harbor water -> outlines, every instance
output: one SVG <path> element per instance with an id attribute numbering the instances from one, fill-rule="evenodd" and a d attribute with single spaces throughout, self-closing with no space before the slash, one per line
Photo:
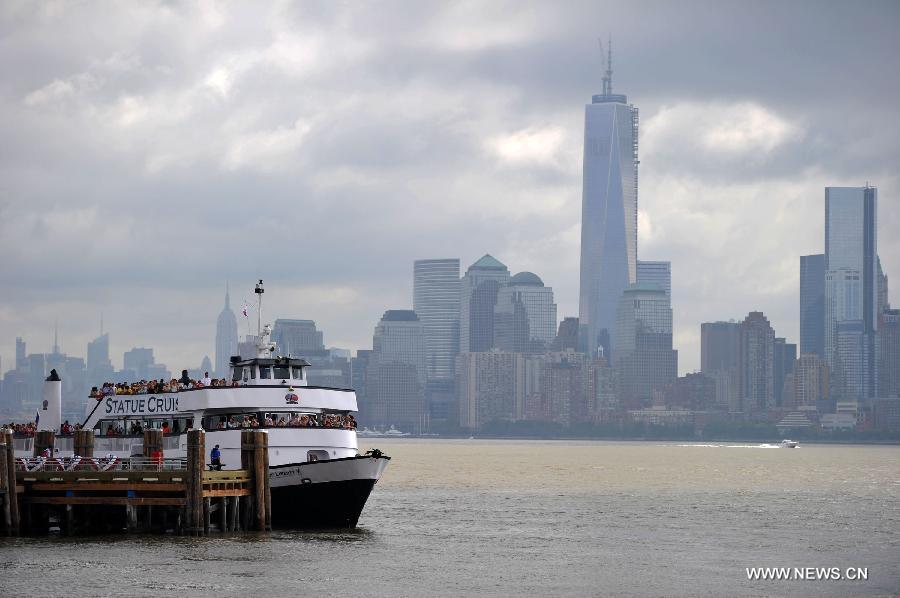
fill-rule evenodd
<path id="1" fill-rule="evenodd" d="M 360 449 L 378 447 L 394 458 L 366 505 L 357 531 L 287 532 L 202 537 L 150 536 L 0 538 L 0 584 L 8 595 L 91 596 L 412 596 L 900 596 L 900 448 L 894 446 L 802 445 L 795 449 L 740 443 L 365 439 Z M 868 580 L 748 580 L 749 567 L 865 569 Z M 315 518 L 316 504 L 295 506 Z"/>

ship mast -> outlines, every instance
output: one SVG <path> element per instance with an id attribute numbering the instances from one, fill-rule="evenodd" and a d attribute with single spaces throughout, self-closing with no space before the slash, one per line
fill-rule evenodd
<path id="1" fill-rule="evenodd" d="M 261 333 L 261 328 L 262 296 L 264 292 L 263 284 L 263 280 L 261 278 L 257 284 L 256 284 L 254 292 L 257 294 L 258 300 L 258 330 L 257 332 L 258 338 Z"/>

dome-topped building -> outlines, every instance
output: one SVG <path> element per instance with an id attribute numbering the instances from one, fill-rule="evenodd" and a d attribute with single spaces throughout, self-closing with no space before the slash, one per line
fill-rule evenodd
<path id="1" fill-rule="evenodd" d="M 543 287 L 544 285 L 543 281 L 535 274 L 527 271 L 523 271 L 511 277 L 508 284 L 510 286 L 534 286 Z"/>

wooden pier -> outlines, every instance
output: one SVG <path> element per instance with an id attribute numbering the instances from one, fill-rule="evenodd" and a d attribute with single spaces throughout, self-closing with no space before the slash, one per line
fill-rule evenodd
<path id="1" fill-rule="evenodd" d="M 93 458 L 93 432 L 81 430 L 74 440 L 80 459 L 35 459 L 16 462 L 11 432 L 0 434 L 0 496 L 3 506 L 0 526 L 7 535 L 48 533 L 54 526 L 66 535 L 122 532 L 169 532 L 198 535 L 212 532 L 263 531 L 271 529 L 271 498 L 268 473 L 268 434 L 264 431 L 246 430 L 241 433 L 241 470 L 210 471 L 206 466 L 205 433 L 201 430 L 188 431 L 186 459 L 166 459 L 162 453 L 162 434 L 157 429 L 144 432 L 144 456 L 123 459 Z M 47 447 L 52 447 L 54 440 L 50 432 L 34 443 L 36 457 Z"/>

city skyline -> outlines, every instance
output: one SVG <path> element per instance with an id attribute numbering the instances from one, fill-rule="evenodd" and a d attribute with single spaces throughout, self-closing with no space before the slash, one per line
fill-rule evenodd
<path id="1" fill-rule="evenodd" d="M 313 319 L 327 332 L 332 346 L 364 349 L 373 324 L 387 308 L 411 307 L 409 268 L 415 259 L 450 256 L 467 265 L 489 252 L 515 271 L 534 271 L 555 293 L 559 319 L 577 314 L 583 100 L 599 89 L 604 65 L 594 38 L 612 29 L 617 84 L 642 111 L 638 259 L 672 261 L 675 339 L 681 373 L 700 369 L 700 322 L 741 318 L 752 309 L 764 312 L 779 335 L 799 343 L 799 256 L 822 252 L 822 190 L 828 186 L 877 186 L 880 195 L 878 253 L 889 277 L 900 265 L 897 174 L 888 157 L 897 153 L 897 74 L 871 66 L 897 53 L 897 10 L 887 3 L 877 17 L 831 6 L 812 14 L 798 4 L 783 10 L 804 15 L 791 32 L 766 32 L 765 20 L 750 9 L 684 11 L 683 17 L 664 7 L 642 22 L 634 12 L 586 7 L 577 20 L 546 6 L 502 14 L 474 17 L 482 44 L 462 49 L 458 41 L 471 24 L 459 11 L 407 17 L 435 34 L 426 40 L 400 35 L 397 43 L 373 34 L 358 15 L 348 29 L 360 40 L 325 58 L 323 44 L 347 40 L 331 14 L 269 13 L 258 29 L 240 33 L 239 14 L 146 8 L 145 20 L 159 38 L 176 42 L 191 30 L 199 41 L 190 55 L 182 42 L 165 49 L 144 45 L 115 9 L 107 15 L 63 8 L 64 15 L 23 10 L 3 13 L 1 24 L 11 51 L 6 53 L 0 128 L 21 150 L 2 159 L 7 183 L 0 205 L 0 246 L 5 297 L 0 314 L 0 362 L 6 370 L 14 363 L 14 338 L 24 337 L 31 353 L 52 351 L 54 319 L 58 318 L 60 351 L 80 356 L 103 315 L 114 361 L 132 346 L 154 347 L 156 360 L 177 371 L 214 355 L 215 314 L 222 305 L 222 284 L 229 279 L 236 313 L 260 276 L 269 284 L 264 315 Z M 90 20 L 118 33 L 114 45 L 59 34 L 63 18 Z M 253 247 L 250 238 L 270 238 L 310 256 L 300 266 Z M 705 42 L 721 50 L 712 59 L 679 37 L 677 23 L 689 21 Z M 391 131 L 389 147 L 370 147 L 349 134 L 362 125 L 371 133 Z M 845 115 L 849 89 L 869 88 L 866 114 Z M 782 66 L 783 49 L 799 43 L 826 49 Z M 271 89 L 267 117 L 253 111 L 255 82 Z M 393 91 L 388 63 L 418 82 Z M 352 90 L 327 75 L 331 66 L 356 74 Z M 836 22 L 848 29 L 847 41 L 819 43 Z M 236 33 L 241 43 L 223 55 L 219 39 Z M 744 37 L 733 39 L 734 11 L 743 12 Z M 46 37 L 56 38 L 57 50 L 37 57 Z M 408 48 L 431 48 L 435 54 L 411 60 Z M 12 55 L 33 65 L 26 73 L 14 66 Z M 128 144 L 158 129 L 153 142 Z M 365 125 L 350 116 L 365 106 Z M 468 86 L 453 77 L 466 67 Z M 304 46 L 311 28 L 324 32 Z M 239 336 L 246 334 L 246 322 L 239 316 Z M 170 28 L 169 17 L 187 26 Z M 323 62 L 310 68 L 309 55 Z"/>

